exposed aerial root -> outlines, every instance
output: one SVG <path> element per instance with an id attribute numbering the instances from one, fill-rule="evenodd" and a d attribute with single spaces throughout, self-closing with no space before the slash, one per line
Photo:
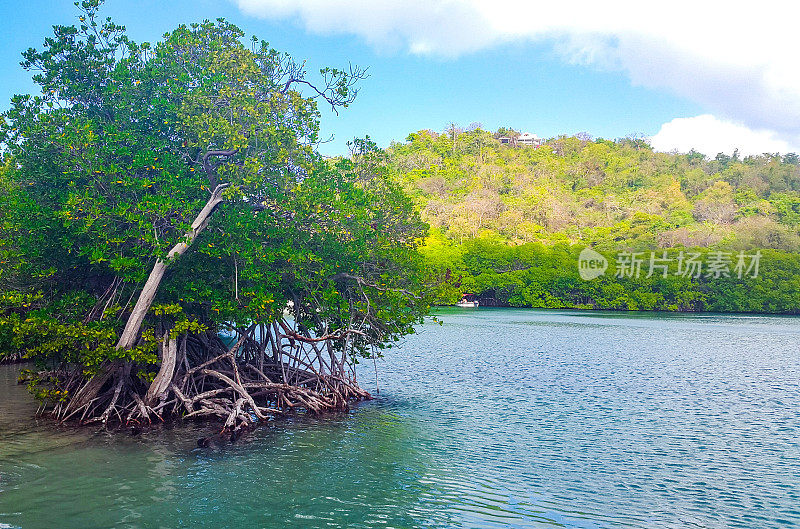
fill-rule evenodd
<path id="1" fill-rule="evenodd" d="M 223 431 L 234 432 L 299 409 L 314 415 L 347 410 L 351 402 L 371 399 L 370 394 L 357 386 L 352 362 L 346 351 L 346 332 L 321 339 L 308 337 L 281 321 L 281 325 L 253 326 L 234 335 L 238 339 L 232 346 L 213 333 L 190 337 L 167 339 L 160 345 L 160 370 L 153 376 L 151 367 L 118 361 L 102 366 L 94 378 L 82 376 L 75 367 L 65 366 L 44 374 L 50 384 L 65 392 L 67 396 L 48 410 L 61 421 L 77 420 L 84 424 L 97 423 L 141 426 L 176 418 L 219 419 Z"/>

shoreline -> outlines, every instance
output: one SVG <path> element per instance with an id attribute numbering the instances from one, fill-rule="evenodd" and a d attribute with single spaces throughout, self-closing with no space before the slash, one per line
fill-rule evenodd
<path id="1" fill-rule="evenodd" d="M 667 310 L 627 309 L 596 308 L 576 307 L 538 307 L 503 305 L 484 305 L 482 301 L 480 307 L 459 307 L 454 304 L 436 304 L 432 305 L 432 309 L 436 310 L 444 308 L 460 309 L 465 311 L 490 309 L 495 310 L 502 309 L 525 310 L 531 310 L 551 312 L 556 311 L 576 311 L 588 313 L 597 312 L 605 312 L 619 314 L 643 313 L 650 314 L 687 315 L 728 315 L 732 316 L 739 315 L 762 316 L 780 316 L 793 317 L 800 316 L 800 308 L 795 312 L 753 312 L 733 311 L 729 312 L 715 311 L 684 310 L 672 311 Z"/>

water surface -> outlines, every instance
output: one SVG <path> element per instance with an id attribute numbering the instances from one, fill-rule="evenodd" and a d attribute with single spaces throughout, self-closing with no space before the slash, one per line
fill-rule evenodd
<path id="1" fill-rule="evenodd" d="M 426 324 L 378 362 L 379 397 L 338 418 L 278 420 L 250 434 L 246 441 L 222 450 L 196 449 L 195 441 L 208 427 L 187 425 L 131 437 L 86 430 L 54 429 L 48 421 L 30 419 L 35 407 L 13 378 L 16 367 L 0 367 L 0 528 L 181 527 L 353 527 L 357 528 L 536 527 L 800 527 L 800 319 L 783 317 L 560 312 L 527 310 L 445 309 L 440 315 L 444 325 Z M 375 390 L 375 375 L 370 361 L 361 371 L 362 386 Z"/>

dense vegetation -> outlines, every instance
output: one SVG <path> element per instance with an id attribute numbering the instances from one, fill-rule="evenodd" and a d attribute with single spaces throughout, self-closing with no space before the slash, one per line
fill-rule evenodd
<path id="1" fill-rule="evenodd" d="M 22 56 L 42 94 L 16 96 L 0 123 L 0 360 L 24 358 L 34 362 L 25 377 L 45 408 L 61 419 L 129 423 L 178 416 L 220 417 L 229 432 L 298 407 L 315 412 L 346 408 L 350 400 L 369 397 L 356 383 L 354 366 L 360 358 L 373 357 L 420 322 L 435 295 L 442 304 L 473 292 L 486 304 L 555 308 L 566 307 L 630 310 L 800 312 L 800 160 L 794 154 L 747 157 L 655 153 L 642 139 L 592 140 L 587 137 L 559 137 L 536 146 L 501 145 L 498 136 L 515 136 L 514 130 L 450 129 L 443 135 L 424 130 L 382 152 L 369 141 L 353 141 L 351 157 L 326 160 L 317 153 L 320 102 L 335 109 L 349 105 L 363 71 L 325 68 L 312 80 L 303 65 L 254 38 L 246 45 L 241 30 L 223 20 L 179 27 L 154 45 L 131 42 L 123 27 L 98 17 L 99 0 L 87 0 L 78 26 L 56 26 L 41 50 L 30 49 Z M 582 278 L 578 266 L 586 247 L 593 248 L 591 267 L 607 259 L 598 277 Z"/>
<path id="2" fill-rule="evenodd" d="M 131 42 L 123 27 L 98 17 L 99 1 L 83 2 L 79 26 L 57 26 L 42 50 L 27 50 L 23 62 L 41 88 L 41 96 L 16 96 L 2 122 L 4 161 L 0 177 L 0 358 L 16 355 L 35 361 L 29 385 L 57 417 L 96 421 L 145 422 L 177 415 L 221 418 L 230 431 L 297 407 L 315 412 L 346 407 L 349 400 L 368 397 L 356 384 L 353 364 L 409 332 L 427 310 L 417 246 L 425 230 L 410 201 L 388 177 L 384 156 L 369 141 L 354 141 L 352 158 L 328 162 L 316 153 L 320 101 L 335 108 L 350 104 L 361 70 L 322 69 L 317 80 L 307 78 L 305 67 L 254 38 L 245 46 L 241 30 L 223 20 L 179 27 L 153 46 Z"/>
<path id="3" fill-rule="evenodd" d="M 440 302 L 452 302 L 463 293 L 475 293 L 484 303 L 515 306 L 661 310 L 684 310 L 800 312 L 800 162 L 797 155 L 767 154 L 743 158 L 721 154 L 711 161 L 700 153 L 674 154 L 654 152 L 643 139 L 594 140 L 584 135 L 554 138 L 537 147 L 501 145 L 497 138 L 516 134 L 508 128 L 492 134 L 477 127 L 464 131 L 451 126 L 444 134 L 422 131 L 409 135 L 406 142 L 389 147 L 393 175 L 414 198 L 432 229 L 424 252 L 440 279 L 449 279 L 449 286 L 440 292 Z M 578 276 L 578 254 L 587 245 L 602 253 L 610 263 L 607 273 L 589 282 Z M 726 261 L 728 277 L 703 268 L 700 274 L 677 275 L 680 251 L 706 263 L 718 257 Z M 636 259 L 644 259 L 640 274 L 617 274 L 616 262 L 628 252 L 641 252 Z M 761 250 L 759 273 L 740 276 L 736 269 L 741 251 L 748 267 L 756 250 Z M 666 248 L 670 266 L 666 278 L 660 268 L 648 278 L 650 252 L 661 258 Z"/>

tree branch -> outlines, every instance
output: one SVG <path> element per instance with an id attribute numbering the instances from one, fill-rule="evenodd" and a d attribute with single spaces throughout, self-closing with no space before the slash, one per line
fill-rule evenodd
<path id="1" fill-rule="evenodd" d="M 202 159 L 202 165 L 209 179 L 210 188 L 213 189 L 217 188 L 218 183 L 215 171 L 209 162 L 209 158 L 217 156 L 231 156 L 237 153 L 239 149 L 231 149 L 229 150 L 215 150 L 206 152 Z"/>
<path id="2" fill-rule="evenodd" d="M 370 287 L 380 291 L 391 291 L 398 292 L 417 300 L 421 299 L 421 296 L 415 294 L 407 290 L 398 288 L 382 288 L 374 284 L 368 282 L 361 277 L 345 273 L 339 273 L 331 277 L 332 280 L 347 279 L 355 280 L 358 284 Z"/>
<path id="3" fill-rule="evenodd" d="M 319 337 L 313 338 L 302 335 L 290 329 L 283 320 L 279 320 L 279 324 L 283 330 L 286 337 L 305 343 L 314 343 L 332 340 L 338 340 L 343 338 L 349 334 L 357 334 L 362 336 L 366 336 L 366 334 L 360 331 L 353 329 L 349 329 L 335 333 L 327 334 Z"/>

